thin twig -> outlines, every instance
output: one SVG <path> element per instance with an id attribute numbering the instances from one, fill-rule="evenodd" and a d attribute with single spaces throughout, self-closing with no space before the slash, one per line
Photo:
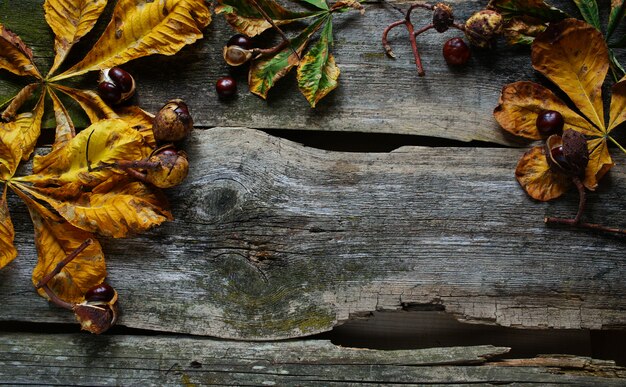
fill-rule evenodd
<path id="1" fill-rule="evenodd" d="M 36 288 L 41 288 L 48 285 L 46 284 L 56 275 L 70 262 L 74 259 L 89 246 L 94 242 L 90 237 L 83 242 L 74 250 L 61 261 L 59 262 L 53 270 L 46 275 L 37 283 Z"/>

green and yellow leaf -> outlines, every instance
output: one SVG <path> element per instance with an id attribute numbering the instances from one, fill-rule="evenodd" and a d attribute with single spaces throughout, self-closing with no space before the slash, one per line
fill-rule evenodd
<path id="1" fill-rule="evenodd" d="M 238 32 L 251 37 L 255 36 L 272 27 L 271 23 L 268 22 L 250 0 L 218 0 L 216 8 L 216 13 L 223 14 L 227 22 Z M 293 12 L 283 7 L 274 0 L 256 0 L 256 2 L 274 22 L 278 26 L 287 24 L 319 14 L 321 12 L 313 12 L 309 11 L 301 12 Z"/>
<path id="2" fill-rule="evenodd" d="M 15 234 L 13 225 L 10 217 L 6 197 L 6 185 L 3 189 L 2 197 L 0 197 L 0 270 L 14 260 L 17 255 L 17 251 L 13 243 Z"/>
<path id="3" fill-rule="evenodd" d="M 300 62 L 299 57 L 306 46 L 310 38 L 326 21 L 328 17 L 324 16 L 317 19 L 312 23 L 296 37 L 290 41 L 290 45 L 272 57 L 255 61 L 251 64 L 249 76 L 249 87 L 251 92 L 265 99 L 269 91 L 275 84 L 280 79 L 284 76 L 295 66 Z"/>
<path id="4" fill-rule="evenodd" d="M 542 138 L 536 127 L 537 116 L 546 110 L 554 110 L 561 113 L 565 121 L 564 129 L 572 129 L 587 135 L 598 135 L 598 131 L 586 120 L 570 109 L 550 90 L 537 83 L 525 81 L 521 81 L 506 85 L 503 87 L 498 106 L 494 109 L 494 117 L 503 129 L 515 135 L 534 140 L 538 140 Z"/>
<path id="5" fill-rule="evenodd" d="M 545 22 L 556 21 L 564 19 L 568 17 L 566 13 L 557 8 L 551 6 L 547 4 L 542 0 L 491 0 L 488 5 L 488 8 L 496 10 L 502 15 L 505 20 L 508 20 L 515 17 L 526 16 L 535 18 Z"/>
<path id="6" fill-rule="evenodd" d="M 72 47 L 76 43 L 92 29 L 107 4 L 107 0 L 81 0 L 77 1 L 67 0 L 46 0 L 44 4 L 45 18 L 55 35 L 55 57 L 54 62 L 49 74 L 53 74 L 64 60 Z"/>
<path id="7" fill-rule="evenodd" d="M 92 239 L 94 243 L 90 245 L 48 282 L 48 287 L 64 301 L 71 303 L 78 303 L 83 301 L 85 292 L 90 288 L 103 282 L 106 276 L 106 268 L 104 256 L 101 246 L 91 233 L 80 230 L 32 199 L 22 192 L 15 190 L 25 202 L 29 210 L 35 231 L 35 242 L 38 253 L 38 260 L 32 275 L 33 284 L 37 284 L 42 278 L 53 270 L 59 262 L 83 243 L 86 239 Z M 40 289 L 39 293 L 43 298 L 48 298 L 44 291 Z"/>
<path id="8" fill-rule="evenodd" d="M 1 24 L 0 25 L 0 69 L 5 69 L 17 75 L 24 76 L 33 76 L 39 79 L 42 78 L 33 61 L 33 57 L 32 50 L 25 45 L 21 38 Z"/>
<path id="9" fill-rule="evenodd" d="M 512 18 L 506 22 L 503 32 L 504 37 L 509 45 L 521 44 L 528 45 L 532 44 L 535 38 L 547 28 L 546 24 L 538 19 L 526 16 L 521 16 Z"/>
<path id="10" fill-rule="evenodd" d="M 317 103 L 331 91 L 337 87 L 337 80 L 340 74 L 340 70 L 336 65 L 334 58 L 330 52 L 330 47 L 333 41 L 332 32 L 332 18 L 329 17 L 319 39 L 302 59 L 297 70 L 297 77 L 299 89 L 310 103 L 311 107 L 315 107 Z"/>
<path id="11" fill-rule="evenodd" d="M 605 131 L 603 107 L 601 91 L 603 83 L 609 67 L 608 50 L 601 33 L 596 29 L 585 22 L 574 19 L 567 19 L 556 24 L 551 24 L 546 31 L 536 38 L 532 46 L 532 61 L 533 67 L 544 75 L 565 92 L 583 115 L 601 131 Z"/>
<path id="12" fill-rule="evenodd" d="M 202 30 L 211 22 L 211 13 L 204 0 L 164 0 L 160 1 L 142 0 L 119 0 L 114 9 L 112 19 L 100 38 L 83 60 L 67 71 L 52 80 L 59 80 L 96 70 L 100 70 L 120 65 L 131 60 L 154 54 L 173 55 L 186 45 L 190 44 L 203 37 Z"/>
<path id="13" fill-rule="evenodd" d="M 596 0 L 573 0 L 577 6 L 584 20 L 591 25 L 600 31 L 600 22 L 598 5 Z"/>
<path id="14" fill-rule="evenodd" d="M 519 161 L 515 173 L 516 179 L 529 196 L 540 201 L 548 201 L 559 197 L 566 192 L 571 183 L 568 177 L 564 174 L 553 172 L 550 168 L 545 153 L 545 148 L 542 146 L 535 146 L 525 153 Z"/>
<path id="15" fill-rule="evenodd" d="M 583 182 L 586 188 L 592 191 L 596 189 L 600 180 L 614 165 L 609 152 L 606 139 L 604 138 L 595 138 L 588 141 L 587 143 L 589 154 L 589 161 L 585 173 L 585 178 Z"/>
<path id="16" fill-rule="evenodd" d="M 611 0 L 611 9 L 608 22 L 607 29 L 607 39 L 612 36 L 612 35 L 619 24 L 623 19 L 626 12 L 626 0 Z"/>

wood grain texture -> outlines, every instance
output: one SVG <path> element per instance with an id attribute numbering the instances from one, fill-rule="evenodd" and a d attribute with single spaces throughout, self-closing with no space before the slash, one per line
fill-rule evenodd
<path id="1" fill-rule="evenodd" d="M 341 72 L 339 88 L 319 104 L 317 109 L 311 109 L 297 88 L 294 74 L 290 74 L 271 91 L 267 102 L 248 92 L 246 84 L 247 74 L 243 69 L 229 69 L 221 57 L 221 49 L 233 32 L 219 15 L 205 31 L 205 39 L 172 57 L 155 56 L 134 61 L 124 67 L 136 76 L 138 84 L 138 104 L 149 111 L 156 112 L 165 101 L 178 96 L 188 101 L 197 126 L 244 126 L 263 129 L 292 129 L 381 133 L 395 133 L 435 137 L 465 141 L 477 140 L 510 145 L 520 144 L 499 129 L 492 116 L 502 85 L 519 80 L 540 80 L 531 68 L 529 50 L 525 48 L 511 48 L 501 42 L 494 51 L 474 50 L 469 66 L 454 70 L 446 65 L 441 52 L 443 43 L 451 37 L 460 35 L 459 31 L 440 34 L 431 31 L 420 36 L 418 42 L 427 76 L 418 77 L 405 30 L 399 28 L 390 33 L 390 41 L 397 56 L 396 60 L 385 57 L 382 49 L 381 34 L 386 25 L 402 17 L 397 11 L 380 3 L 369 2 L 364 17 L 355 12 L 336 16 L 334 53 Z M 44 24 L 41 0 L 22 0 L 19 7 L 11 6 L 9 1 L 0 2 L 0 22 L 15 30 L 33 49 L 41 68 L 48 68 L 53 59 L 51 30 Z M 238 99 L 231 101 L 218 101 L 214 88 L 217 78 L 231 73 L 239 82 Z M 458 20 L 464 20 L 485 5 L 487 1 L 451 0 Z M 0 101 L 14 95 L 25 82 L 2 72 L 0 76 Z M 97 36 L 97 32 L 88 35 L 79 45 L 68 61 L 76 62 Z M 416 26 L 427 25 L 432 18 L 428 11 L 417 10 L 413 17 Z M 81 79 L 83 87 L 95 87 L 96 76 L 92 74 Z M 85 117 L 73 111 L 77 127 L 86 126 Z M 267 45 L 272 36 L 262 35 L 257 44 Z M 101 31 L 107 18 L 102 18 L 95 31 Z M 53 127 L 52 115 L 48 115 L 47 126 Z"/>
<path id="2" fill-rule="evenodd" d="M 119 291 L 122 310 L 121 324 L 131 327 L 242 339 L 262 340 L 302 336 L 326 331 L 352 317 L 376 310 L 418 309 L 423 304 L 440 307 L 461 320 L 526 328 L 608 329 L 626 327 L 626 297 L 624 257 L 625 238 L 572 229 L 547 227 L 543 222 L 544 215 L 573 216 L 578 199 L 573 192 L 554 204 L 538 203 L 528 199 L 512 176 L 522 149 L 405 147 L 390 153 L 346 153 L 315 150 L 250 129 L 218 128 L 196 132 L 187 144 L 191 162 L 190 175 L 185 184 L 168 192 L 176 220 L 137 238 L 103 241 L 112 285 Z M 70 322 L 74 318 L 36 296 L 29 277 L 36 258 L 25 207 L 11 194 L 9 204 L 16 228 L 19 258 L 0 272 L 1 321 Z M 614 168 L 601 191 L 589 195 L 589 221 L 614 225 L 626 217 L 626 208 L 621 204 L 626 191 L 625 171 Z M 618 164 L 625 162 L 623 155 L 615 157 Z"/>
<path id="3" fill-rule="evenodd" d="M 307 341 L 264 343 L 244 343 L 180 337 L 105 336 L 70 335 L 7 334 L 0 337 L 0 383 L 17 384 L 102 385 L 281 385 L 354 385 L 369 383 L 390 385 L 409 384 L 527 383 L 623 386 L 626 371 L 610 362 L 578 357 L 560 357 L 514 360 L 508 363 L 488 362 L 489 358 L 506 353 L 507 348 L 487 346 L 439 348 L 415 350 L 389 351 L 363 350 L 337 347 L 325 341 Z"/>

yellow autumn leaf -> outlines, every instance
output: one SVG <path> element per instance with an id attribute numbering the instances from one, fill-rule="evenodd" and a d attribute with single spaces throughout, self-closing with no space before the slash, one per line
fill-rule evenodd
<path id="1" fill-rule="evenodd" d="M 103 282 L 106 276 L 106 268 L 103 251 L 98 241 L 94 239 L 94 235 L 74 227 L 62 218 L 27 196 L 18 189 L 14 190 L 27 204 L 35 230 L 35 242 L 38 253 L 38 260 L 32 275 L 32 280 L 35 285 L 46 275 L 54 269 L 56 265 L 89 238 L 94 242 L 90 245 L 48 282 L 49 288 L 63 300 L 70 303 L 78 303 L 83 301 L 85 292 L 90 288 Z M 39 294 L 44 298 L 48 298 L 43 289 L 38 289 Z"/>
<path id="2" fill-rule="evenodd" d="M 83 230 L 110 237 L 119 238 L 127 237 L 129 234 L 142 232 L 173 218 L 169 212 L 162 208 L 167 204 L 155 192 L 144 183 L 132 181 L 102 192 L 83 193 L 76 201 L 60 201 L 48 196 L 42 195 L 35 190 L 27 189 L 28 193 L 52 206 L 56 211 L 72 225 Z"/>
<path id="3" fill-rule="evenodd" d="M 101 163 L 110 163 L 121 160 L 139 160 L 144 159 L 151 153 L 151 148 L 147 146 L 142 136 L 124 121 L 119 119 L 112 119 L 99 121 L 80 132 L 64 147 L 56 149 L 44 156 L 35 156 L 33 163 L 33 175 L 14 178 L 18 181 L 27 182 L 40 186 L 60 186 L 68 184 L 75 184 L 93 187 L 109 178 L 114 172 L 109 167 L 96 171 L 89 171 L 87 160 L 91 162 L 91 167 L 96 167 Z"/>
<path id="4" fill-rule="evenodd" d="M 10 103 L 2 113 L 1 118 L 6 121 L 12 121 L 17 113 L 17 110 L 31 97 L 34 92 L 40 85 L 37 81 L 36 83 L 32 83 L 24 87 L 12 98 Z"/>
<path id="5" fill-rule="evenodd" d="M 7 123 L 0 122 L 0 179 L 7 180 L 13 176 L 22 158 L 22 135 L 20 131 L 20 128 L 15 121 Z"/>
<path id="6" fill-rule="evenodd" d="M 609 124 L 607 129 L 607 133 L 611 131 L 626 120 L 626 76 L 612 87 L 612 91 L 610 107 L 610 113 Z"/>
<path id="7" fill-rule="evenodd" d="M 53 77 L 52 81 L 63 79 L 95 70 L 110 68 L 141 57 L 155 54 L 172 55 L 178 52 L 183 46 L 190 44 L 203 37 L 201 30 L 211 22 L 211 13 L 204 0 L 119 0 L 115 7 L 111 21 L 100 38 L 83 60 L 59 76 Z"/>
<path id="8" fill-rule="evenodd" d="M 503 87 L 498 106 L 494 109 L 494 117 L 503 129 L 515 135 L 530 139 L 537 140 L 542 138 L 537 129 L 536 122 L 538 115 L 547 110 L 553 110 L 561 113 L 564 120 L 564 129 L 572 129 L 587 135 L 597 135 L 598 131 L 587 121 L 569 108 L 550 90 L 534 82 L 521 81 L 506 85 Z"/>
<path id="9" fill-rule="evenodd" d="M 128 125 L 139 132 L 144 138 L 147 144 L 154 148 L 157 146 L 152 128 L 153 124 L 154 115 L 145 111 L 137 106 L 128 106 L 120 109 L 116 112 L 122 120 L 126 121 Z"/>
<path id="10" fill-rule="evenodd" d="M 53 65 L 48 74 L 52 74 L 56 70 L 66 57 L 73 45 L 76 43 L 92 29 L 107 4 L 107 0 L 46 0 L 44 3 L 45 19 L 55 34 L 55 51 L 56 53 Z"/>
<path id="11" fill-rule="evenodd" d="M 570 185 L 569 179 L 566 175 L 555 172 L 549 166 L 545 153 L 545 148 L 542 146 L 535 146 L 525 153 L 519 161 L 515 173 L 516 179 L 529 196 L 537 200 L 546 201 L 554 199 L 559 197 L 566 192 Z"/>
<path id="12" fill-rule="evenodd" d="M 587 145 L 589 153 L 589 160 L 585 172 L 585 178 L 583 182 L 586 188 L 592 191 L 596 189 L 600 180 L 614 165 L 609 152 L 606 139 L 604 138 L 595 138 L 587 141 Z"/>
<path id="13" fill-rule="evenodd" d="M 605 131 L 604 111 L 601 92 L 603 83 L 609 67 L 608 49 L 600 31 L 585 22 L 574 19 L 567 19 L 559 23 L 550 25 L 547 30 L 533 41 L 531 58 L 533 67 L 564 91 L 584 116 L 600 130 Z"/>
<path id="14" fill-rule="evenodd" d="M 32 50 L 26 46 L 22 40 L 14 33 L 1 24 L 0 25 L 0 69 L 5 69 L 17 75 L 24 76 L 33 76 L 39 79 L 42 78 L 39 72 L 34 64 Z"/>
<path id="15" fill-rule="evenodd" d="M 54 91 L 48 88 L 48 91 L 53 103 L 53 108 L 55 116 L 56 126 L 55 137 L 55 141 L 53 145 L 53 150 L 65 146 L 75 135 L 75 127 L 68 112 Z"/>
<path id="16" fill-rule="evenodd" d="M 44 111 L 44 100 L 45 94 L 43 91 L 35 107 L 32 112 L 21 113 L 16 117 L 14 122 L 18 126 L 19 130 L 22 134 L 22 160 L 28 160 L 34 149 L 40 134 L 42 119 Z"/>
<path id="17" fill-rule="evenodd" d="M 13 243 L 15 234 L 12 222 L 9 213 L 6 197 L 6 185 L 3 190 L 2 198 L 0 196 L 0 269 L 1 269 L 14 260 L 17 255 L 17 251 L 15 248 Z"/>
<path id="18" fill-rule="evenodd" d="M 118 116 L 102 99 L 97 93 L 91 90 L 81 90 L 68 87 L 62 85 L 54 84 L 53 87 L 61 91 L 76 101 L 86 113 L 91 123 L 94 123 L 101 120 L 106 119 L 118 118 Z"/>

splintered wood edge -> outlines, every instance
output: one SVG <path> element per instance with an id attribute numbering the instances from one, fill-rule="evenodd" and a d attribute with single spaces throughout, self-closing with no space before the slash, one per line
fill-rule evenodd
<path id="1" fill-rule="evenodd" d="M 164 337 L 134 336 L 96 336 L 85 334 L 60 335 L 17 333 L 0 335 L 0 383 L 17 384 L 53 384 L 69 385 L 82 384 L 105 385 L 220 384 L 287 385 L 302 384 L 327 385 L 331 383 L 520 383 L 563 383 L 606 385 L 624 385 L 625 369 L 611 362 L 571 356 L 568 361 L 543 363 L 534 359 L 518 359 L 510 361 L 490 361 L 491 358 L 504 356 L 510 349 L 505 347 L 483 346 L 436 348 L 405 350 L 375 350 L 338 347 L 327 341 L 308 340 L 260 343 L 226 341 L 175 336 Z M 594 363 L 596 368 L 591 369 L 585 365 Z"/>

